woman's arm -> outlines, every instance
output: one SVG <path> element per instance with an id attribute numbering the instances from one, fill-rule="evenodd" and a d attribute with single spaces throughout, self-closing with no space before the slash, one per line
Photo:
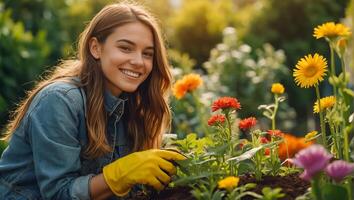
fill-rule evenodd
<path id="1" fill-rule="evenodd" d="M 82 109 L 82 98 L 79 90 L 73 89 L 71 85 L 60 83 L 55 83 L 44 88 L 34 99 L 28 112 L 27 126 L 26 130 L 29 142 L 32 147 L 32 151 L 36 180 L 40 190 L 42 198 L 50 200 L 59 199 L 72 199 L 89 200 L 89 179 L 95 174 L 90 174 L 83 176 L 80 175 L 81 166 L 80 155 L 82 151 L 81 146 L 81 142 L 79 139 L 79 124 L 82 123 L 82 118 L 84 113 Z"/>
<path id="2" fill-rule="evenodd" d="M 103 174 L 99 174 L 91 178 L 89 185 L 90 195 L 92 200 L 98 200 L 105 199 L 113 195 L 113 193 L 110 189 L 105 180 Z"/>

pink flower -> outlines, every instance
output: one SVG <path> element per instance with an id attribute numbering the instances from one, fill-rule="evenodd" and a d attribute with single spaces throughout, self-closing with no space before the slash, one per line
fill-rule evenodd
<path id="1" fill-rule="evenodd" d="M 342 160 L 338 160 L 329 164 L 325 169 L 326 174 L 331 177 L 331 178 L 337 182 L 341 182 L 345 176 L 346 176 L 352 173 L 354 169 L 354 164 Z"/>
<path id="2" fill-rule="evenodd" d="M 332 157 L 323 146 L 316 144 L 314 144 L 307 148 L 300 151 L 296 154 L 294 159 L 290 159 L 290 161 L 294 164 L 299 167 L 304 168 L 304 173 L 300 175 L 301 178 L 305 180 L 310 180 L 312 177 L 325 168 L 329 161 Z"/>

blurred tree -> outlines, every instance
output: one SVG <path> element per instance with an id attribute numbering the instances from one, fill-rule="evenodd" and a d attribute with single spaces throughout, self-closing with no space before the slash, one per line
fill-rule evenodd
<path id="1" fill-rule="evenodd" d="M 263 0 L 263 7 L 260 12 L 252 19 L 248 32 L 244 35 L 243 40 L 254 48 L 260 48 L 264 43 L 268 42 L 276 48 L 284 50 L 287 56 L 286 64 L 289 69 L 293 69 L 298 59 L 309 53 L 317 52 L 327 57 L 329 53 L 326 42 L 317 40 L 312 36 L 314 27 L 328 21 L 333 21 L 337 22 L 344 17 L 346 7 L 349 1 L 347 0 L 314 0 L 310 1 L 306 0 Z M 312 116 L 312 106 L 307 102 L 312 102 L 314 98 L 312 93 L 308 90 L 301 90 L 296 87 L 291 76 L 283 77 L 282 81 L 288 89 L 289 95 L 289 102 L 291 106 L 295 108 L 297 113 L 299 124 L 306 124 L 309 115 Z M 325 85 L 325 94 L 328 87 Z"/>
<path id="2" fill-rule="evenodd" d="M 24 24 L 20 22 L 14 22 L 11 18 L 11 10 L 5 10 L 0 3 L 0 61 L 0 128 L 4 124 L 7 119 L 8 111 L 19 101 L 19 97 L 24 96 L 24 90 L 30 88 L 32 85 L 31 80 L 33 80 L 43 71 L 45 62 L 49 52 L 49 47 L 47 43 L 46 32 L 42 30 L 38 31 L 35 35 L 27 31 L 25 31 Z"/>
<path id="3" fill-rule="evenodd" d="M 210 50 L 219 42 L 221 41 L 222 35 L 222 30 L 227 26 L 232 24 L 234 7 L 231 0 L 208 1 L 202 0 L 197 0 L 193 1 L 183 1 L 181 8 L 177 10 L 171 19 L 170 25 L 173 29 L 172 38 L 172 45 L 179 50 L 183 52 L 187 52 L 197 62 L 197 66 L 201 67 L 201 64 L 208 59 Z"/>
<path id="4" fill-rule="evenodd" d="M 25 30 L 35 34 L 35 35 L 43 30 L 47 31 L 47 42 L 49 43 L 50 51 L 49 56 L 46 61 L 46 64 L 53 65 L 62 55 L 62 48 L 63 44 L 69 41 L 69 34 L 70 32 L 64 29 L 64 24 L 69 22 L 67 13 L 68 7 L 70 1 L 60 0 L 38 0 L 34 1 L 30 0 L 4 0 L 4 5 L 5 9 L 9 9 L 13 10 L 11 17 L 15 22 L 21 22 L 24 24 Z"/>

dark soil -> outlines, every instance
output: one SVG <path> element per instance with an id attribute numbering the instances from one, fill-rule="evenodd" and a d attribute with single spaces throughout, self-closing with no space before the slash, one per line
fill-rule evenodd
<path id="1" fill-rule="evenodd" d="M 167 188 L 162 191 L 158 193 L 152 193 L 148 195 L 141 192 L 142 193 L 140 193 L 134 194 L 136 195 L 128 200 L 195 200 L 194 198 L 190 193 L 190 188 L 186 187 L 177 187 L 175 188 Z"/>
<path id="2" fill-rule="evenodd" d="M 256 193 L 261 194 L 262 189 L 267 186 L 272 188 L 276 188 L 278 187 L 282 188 L 282 193 L 286 193 L 286 196 L 280 199 L 283 200 L 293 200 L 297 197 L 300 196 L 305 193 L 310 186 L 310 182 L 305 181 L 299 178 L 299 174 L 295 173 L 297 174 L 292 174 L 285 176 L 263 176 L 261 181 L 257 181 L 253 176 L 249 175 L 245 175 L 240 177 L 240 185 L 243 185 L 247 183 L 256 183 L 257 185 L 252 191 Z M 251 200 L 254 198 L 247 196 L 243 200 Z"/>
<path id="3" fill-rule="evenodd" d="M 257 181 L 252 175 L 246 175 L 240 176 L 240 180 L 239 185 L 243 185 L 247 183 L 255 183 L 258 185 L 252 191 L 261 194 L 262 188 L 267 186 L 272 188 L 276 188 L 278 187 L 282 188 L 282 193 L 285 193 L 287 195 L 280 200 L 294 200 L 298 196 L 302 195 L 306 192 L 308 187 L 310 187 L 310 183 L 303 180 L 299 178 L 298 174 L 292 174 L 285 176 L 263 176 L 261 181 Z M 186 187 L 179 187 L 177 188 L 167 188 L 159 193 L 153 193 L 148 195 L 143 193 L 138 193 L 130 199 L 139 200 L 195 200 L 190 193 L 190 188 Z M 251 200 L 255 198 L 248 196 L 241 199 L 245 200 Z"/>

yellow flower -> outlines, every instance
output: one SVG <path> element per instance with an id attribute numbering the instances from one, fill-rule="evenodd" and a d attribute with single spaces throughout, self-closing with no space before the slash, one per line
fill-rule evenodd
<path id="1" fill-rule="evenodd" d="M 295 81 L 297 85 L 303 88 L 306 88 L 311 87 L 316 85 L 321 81 L 322 81 L 324 76 L 326 75 L 327 67 L 327 63 L 326 59 L 322 56 L 316 53 L 313 56 L 310 54 L 300 59 L 296 65 L 296 69 L 294 69 L 293 76 L 295 77 Z"/>
<path id="2" fill-rule="evenodd" d="M 192 74 L 194 73 L 186 75 L 179 80 L 174 84 L 174 85 L 172 90 L 174 95 L 177 99 L 179 99 L 183 98 L 186 93 L 194 90 L 199 87 L 203 83 L 202 79 L 199 74 Z"/>
<path id="3" fill-rule="evenodd" d="M 320 100 L 321 110 L 326 110 L 324 109 L 330 108 L 335 104 L 336 100 L 337 99 L 333 96 L 329 96 L 327 97 L 321 98 Z M 316 101 L 313 108 L 314 112 L 315 113 L 319 113 L 319 110 L 318 101 Z"/>
<path id="4" fill-rule="evenodd" d="M 344 25 L 340 23 L 335 24 L 334 22 L 328 22 L 318 26 L 314 29 L 314 34 L 313 36 L 317 39 L 324 37 L 331 38 L 333 38 L 339 36 L 349 36 L 351 33 L 349 28 Z"/>
<path id="5" fill-rule="evenodd" d="M 237 186 L 239 182 L 239 177 L 230 176 L 228 177 L 227 177 L 223 179 L 218 182 L 218 188 L 221 189 L 225 189 L 230 190 L 235 187 L 237 187 Z"/>
<path id="6" fill-rule="evenodd" d="M 279 83 L 274 83 L 273 85 L 272 83 L 271 91 L 272 93 L 277 94 L 283 94 L 285 89 L 283 85 Z"/>
<path id="7" fill-rule="evenodd" d="M 313 138 L 319 133 L 316 131 L 312 131 L 308 133 L 305 135 L 305 140 L 309 141 L 312 140 L 313 140 Z"/>

